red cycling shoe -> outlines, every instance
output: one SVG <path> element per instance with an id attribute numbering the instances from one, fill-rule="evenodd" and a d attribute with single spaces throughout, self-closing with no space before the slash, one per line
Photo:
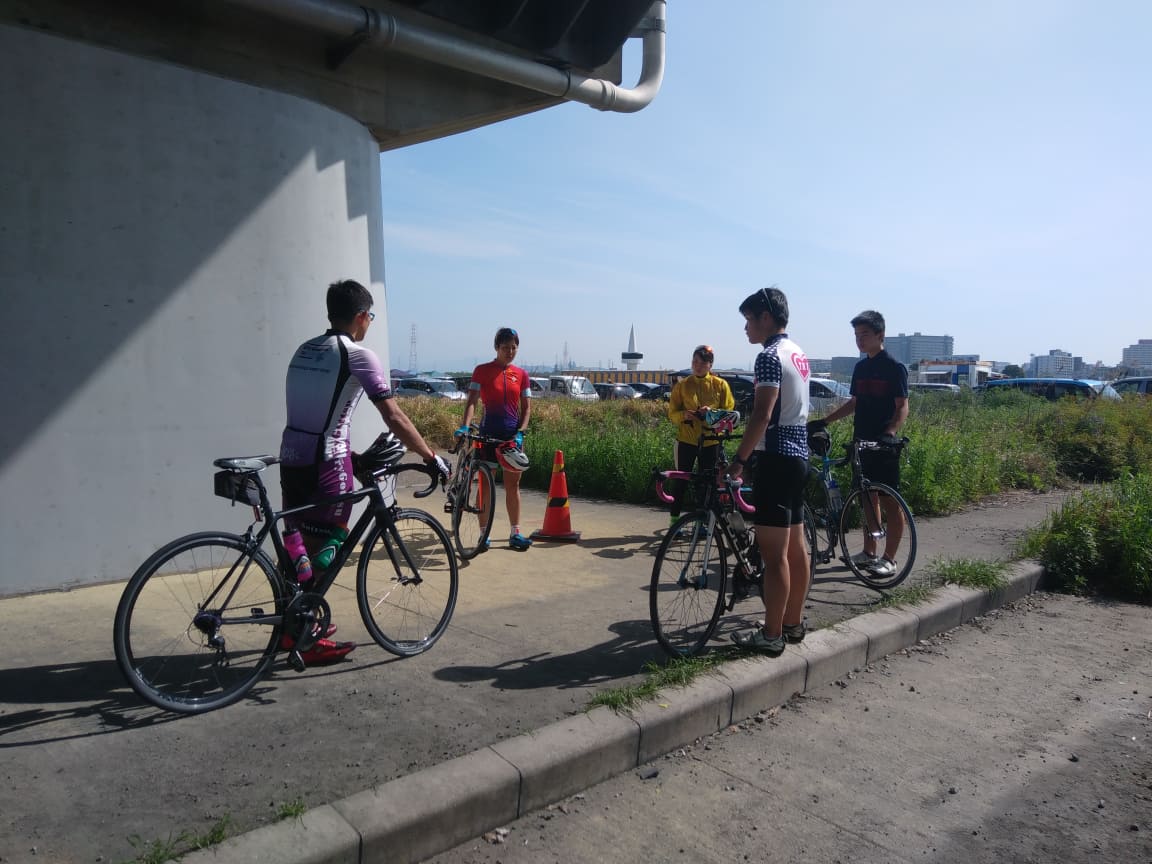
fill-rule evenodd
<path id="1" fill-rule="evenodd" d="M 353 651 L 358 645 L 354 642 L 336 642 L 322 638 L 317 641 L 313 647 L 299 653 L 306 666 L 321 665 L 337 662 Z"/>

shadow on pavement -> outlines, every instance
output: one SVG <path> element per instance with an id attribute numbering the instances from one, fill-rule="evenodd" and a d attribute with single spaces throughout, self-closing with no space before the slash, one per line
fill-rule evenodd
<path id="1" fill-rule="evenodd" d="M 565 655 L 546 652 L 508 660 L 492 666 L 449 666 L 437 670 L 432 674 L 439 680 L 458 683 L 468 683 L 490 681 L 494 688 L 514 690 L 583 688 L 592 685 L 606 684 L 618 679 L 634 676 L 641 667 L 651 661 L 662 662 L 667 658 L 655 643 L 650 620 L 619 621 L 608 628 L 618 637 Z"/>

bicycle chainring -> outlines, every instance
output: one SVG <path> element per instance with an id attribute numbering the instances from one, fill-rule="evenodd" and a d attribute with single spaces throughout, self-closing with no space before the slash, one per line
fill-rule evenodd
<path id="1" fill-rule="evenodd" d="M 322 595 L 309 592 L 302 592 L 295 595 L 285 611 L 284 618 L 283 632 L 294 640 L 296 651 L 306 651 L 313 647 L 318 639 L 323 637 L 331 623 L 331 608 Z"/>

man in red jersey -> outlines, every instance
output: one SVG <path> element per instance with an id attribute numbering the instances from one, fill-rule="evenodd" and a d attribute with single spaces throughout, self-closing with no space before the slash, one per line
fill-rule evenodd
<path id="1" fill-rule="evenodd" d="M 468 430 L 478 401 L 484 405 L 479 431 L 486 436 L 514 442 L 517 449 L 522 448 L 523 434 L 528 425 L 531 409 L 531 388 L 528 373 L 513 364 L 519 345 L 519 336 L 513 328 L 503 327 L 497 331 L 494 342 L 496 356 L 494 360 L 476 367 L 471 378 L 462 426 L 458 433 Z M 522 534 L 520 528 L 520 471 L 506 459 L 499 458 L 496 445 L 489 445 L 481 453 L 481 459 L 500 464 L 503 469 L 507 511 L 511 527 L 509 547 L 522 551 L 530 548 L 531 540 Z"/>

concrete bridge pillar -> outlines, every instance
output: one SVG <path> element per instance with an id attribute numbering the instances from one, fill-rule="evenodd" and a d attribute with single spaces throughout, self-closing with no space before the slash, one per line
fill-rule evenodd
<path id="1" fill-rule="evenodd" d="M 213 457 L 276 452 L 283 418 L 283 379 L 288 359 L 297 343 L 325 329 L 323 290 L 335 277 L 357 278 L 376 294 L 378 317 L 368 343 L 387 359 L 378 146 L 363 126 L 340 113 L 291 96 L 49 35 L 0 25 L 0 401 L 0 596 L 126 578 L 158 545 L 182 533 L 217 528 L 242 531 L 249 513 L 212 496 Z"/>

